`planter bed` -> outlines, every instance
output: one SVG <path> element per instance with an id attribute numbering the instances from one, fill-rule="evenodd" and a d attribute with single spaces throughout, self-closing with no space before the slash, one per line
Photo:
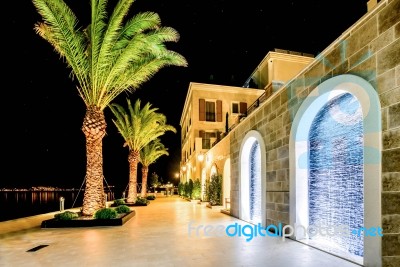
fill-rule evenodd
<path id="1" fill-rule="evenodd" d="M 148 200 L 148 198 L 146 203 L 141 202 L 137 202 L 133 203 L 126 202 L 122 204 L 117 205 L 114 203 L 110 204 L 110 207 L 116 207 L 120 205 L 124 205 L 129 207 L 138 206 L 148 206 L 150 203 L 150 201 L 154 201 L 156 199 L 150 200 Z"/>
<path id="2" fill-rule="evenodd" d="M 132 207 L 135 206 L 148 206 L 148 202 L 147 204 L 137 203 L 126 203 L 125 205 Z"/>
<path id="3" fill-rule="evenodd" d="M 41 228 L 55 228 L 78 227 L 84 227 L 107 226 L 120 226 L 126 223 L 130 219 L 136 215 L 134 210 L 130 212 L 122 214 L 120 217 L 113 219 L 101 219 L 87 218 L 79 217 L 75 219 L 69 220 L 59 220 L 54 218 L 47 220 L 41 222 Z"/>

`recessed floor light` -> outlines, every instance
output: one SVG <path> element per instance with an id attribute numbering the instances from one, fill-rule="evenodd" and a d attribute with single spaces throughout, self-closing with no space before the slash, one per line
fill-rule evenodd
<path id="1" fill-rule="evenodd" d="M 37 246 L 33 248 L 26 251 L 27 252 L 35 252 L 43 248 L 49 246 L 47 245 L 40 245 L 38 246 Z"/>

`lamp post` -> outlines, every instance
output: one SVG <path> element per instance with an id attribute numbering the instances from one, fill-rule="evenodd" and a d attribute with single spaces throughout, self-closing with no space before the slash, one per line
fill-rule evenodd
<path id="1" fill-rule="evenodd" d="M 176 185 L 174 184 L 179 184 L 180 180 L 179 177 L 179 175 L 180 177 L 179 172 L 175 172 L 174 175 L 173 184 Z"/>
<path id="2" fill-rule="evenodd" d="M 186 165 L 182 165 L 181 167 L 181 171 L 182 175 L 181 179 L 183 179 L 183 182 L 186 182 L 186 176 L 187 178 L 186 172 L 187 168 Z"/>

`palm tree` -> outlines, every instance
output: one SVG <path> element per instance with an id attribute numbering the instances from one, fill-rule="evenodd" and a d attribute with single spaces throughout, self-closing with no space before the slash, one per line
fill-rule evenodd
<path id="1" fill-rule="evenodd" d="M 169 155 L 168 150 L 161 142 L 162 141 L 158 138 L 157 138 L 145 146 L 140 152 L 140 162 L 142 165 L 141 174 L 142 172 L 142 180 L 141 197 L 146 197 L 147 193 L 147 179 L 148 175 L 149 165 L 153 164 L 157 159 L 163 155 Z"/>
<path id="2" fill-rule="evenodd" d="M 44 20 L 35 24 L 34 28 L 37 34 L 49 42 L 71 70 L 71 78 L 77 82 L 77 90 L 86 107 L 86 112 L 83 122 L 82 130 L 86 139 L 86 159 L 85 190 L 82 211 L 84 215 L 93 215 L 96 210 L 105 206 L 104 198 L 102 140 L 106 133 L 106 123 L 103 110 L 122 92 L 133 92 L 141 85 L 152 77 L 162 68 L 168 66 L 187 66 L 186 59 L 179 54 L 166 48 L 164 42 L 178 42 L 179 34 L 173 28 L 161 26 L 161 22 L 157 13 L 149 12 L 140 13 L 125 21 L 126 16 L 134 0 L 119 0 L 109 18 L 107 11 L 107 0 L 91 0 L 91 24 L 85 28 L 81 28 L 75 15 L 69 7 L 61 0 L 33 0 L 33 4 Z"/>
<path id="3" fill-rule="evenodd" d="M 137 169 L 140 158 L 140 151 L 152 141 L 170 131 L 176 133 L 176 130 L 173 126 L 166 123 L 166 117 L 164 114 L 156 112 L 159 109 L 153 108 L 149 102 L 141 109 L 141 103 L 140 99 L 137 99 L 133 107 L 129 99 L 127 99 L 127 111 L 121 105 L 114 103 L 109 105 L 111 110 L 115 116 L 114 123 L 125 141 L 124 146 L 128 146 L 129 150 L 128 158 L 129 166 L 129 177 L 127 203 L 135 203 L 137 196 Z"/>

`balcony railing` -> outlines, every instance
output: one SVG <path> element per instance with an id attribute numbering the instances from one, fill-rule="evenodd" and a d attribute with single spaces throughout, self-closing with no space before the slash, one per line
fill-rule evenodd
<path id="1" fill-rule="evenodd" d="M 250 105 L 246 111 L 246 113 L 243 113 L 239 115 L 237 120 L 236 123 L 229 127 L 227 132 L 225 134 L 224 132 L 222 137 L 226 136 L 229 132 L 239 124 L 242 120 L 248 116 L 253 112 L 264 102 L 268 99 L 270 98 L 273 93 L 272 82 L 265 90 L 263 94 L 254 102 Z M 223 138 L 219 138 L 211 145 L 214 146 Z"/>
<path id="2" fill-rule="evenodd" d="M 212 148 L 214 146 L 221 140 L 234 128 L 245 118 L 251 114 L 253 112 L 264 102 L 271 97 L 274 92 L 274 88 L 272 87 L 275 87 L 275 91 L 276 90 L 284 84 L 280 82 L 276 82 L 278 83 L 272 83 L 268 85 L 265 89 L 264 93 L 251 104 L 246 111 L 246 113 L 242 113 L 238 115 L 237 120 L 232 126 L 228 128 L 227 132 L 219 134 L 216 140 L 211 145 Z"/>

